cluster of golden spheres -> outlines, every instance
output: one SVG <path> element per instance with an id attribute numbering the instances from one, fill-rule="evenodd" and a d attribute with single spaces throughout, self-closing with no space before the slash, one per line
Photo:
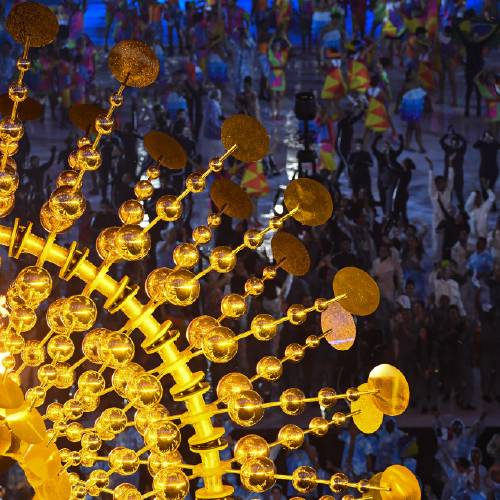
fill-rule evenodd
<path id="1" fill-rule="evenodd" d="M 278 381 L 285 362 L 299 363 L 307 349 L 315 349 L 324 338 L 336 349 L 348 349 L 355 340 L 356 330 L 353 315 L 369 315 L 378 307 L 379 295 L 375 282 L 361 270 L 346 267 L 335 275 L 331 298 L 318 298 L 311 307 L 293 304 L 282 319 L 262 313 L 251 320 L 249 331 L 237 334 L 224 324 L 225 318 L 239 318 L 247 313 L 247 299 L 263 293 L 265 281 L 274 279 L 279 268 L 296 275 L 306 274 L 310 265 L 307 250 L 298 239 L 280 229 L 289 217 L 305 225 L 324 225 L 334 210 L 329 193 L 316 181 L 304 179 L 291 182 L 285 193 L 286 214 L 273 218 L 263 230 L 248 230 L 238 248 L 216 247 L 210 251 L 209 265 L 195 274 L 200 264 L 200 247 L 208 245 L 224 214 L 244 219 L 251 214 L 252 204 L 240 187 L 224 178 L 215 181 L 209 193 L 218 211 L 207 216 L 207 223 L 194 229 L 191 242 L 180 243 L 173 252 L 175 267 L 154 269 L 144 284 L 149 301 L 144 305 L 135 298 L 139 288 L 125 276 L 117 283 L 107 272 L 119 260 L 133 261 L 143 259 L 151 249 L 150 229 L 159 222 L 180 220 L 185 196 L 203 191 L 209 174 L 222 171 L 224 162 L 231 154 L 240 161 L 255 161 L 266 155 L 269 139 L 263 127 L 251 117 L 235 116 L 223 123 L 222 140 L 227 153 L 210 161 L 207 170 L 189 175 L 183 193 L 160 197 L 156 205 L 157 217 L 144 227 L 143 201 L 151 198 L 161 168 L 184 168 L 186 159 L 181 147 L 166 134 L 152 131 L 145 137 L 145 146 L 155 163 L 147 169 L 147 178 L 135 184 L 135 198 L 124 202 L 118 210 L 123 225 L 102 230 L 95 243 L 102 262 L 97 267 L 88 260 L 88 251 L 74 242 L 68 249 L 56 244 L 57 235 L 71 227 L 85 211 L 86 202 L 82 189 L 84 174 L 100 167 L 99 141 L 114 130 L 114 111 L 122 105 L 126 86 L 143 87 L 156 81 L 159 65 L 152 51 L 140 41 L 122 41 L 110 51 L 109 68 L 121 85 L 110 98 L 107 112 L 85 104 L 73 109 L 86 131 L 68 160 L 72 169 L 59 173 L 55 189 L 40 211 L 40 222 L 48 234 L 44 239 L 32 233 L 32 224 L 15 220 L 12 226 L 0 225 L 0 244 L 7 246 L 10 257 L 16 259 L 23 253 L 34 255 L 37 262 L 20 270 L 5 295 L 7 314 L 2 314 L 0 337 L 1 364 L 0 389 L 0 453 L 18 461 L 39 499 L 97 497 L 106 492 L 118 500 L 134 500 L 143 498 L 182 499 L 189 493 L 190 481 L 201 479 L 203 486 L 194 491 L 197 499 L 231 499 L 234 489 L 223 481 L 224 475 L 237 474 L 246 489 L 257 493 L 270 489 L 276 480 L 290 480 L 297 491 L 306 495 L 319 485 L 328 485 L 334 493 L 343 492 L 346 500 L 358 491 L 362 498 L 419 499 L 420 493 L 415 477 L 404 467 L 392 466 L 372 478 L 354 482 L 339 472 L 327 480 L 319 479 L 314 468 L 298 467 L 290 476 L 277 473 L 269 452 L 275 445 L 294 450 L 302 446 L 305 434 L 323 435 L 350 419 L 364 432 L 374 432 L 380 425 L 384 414 L 397 415 L 405 411 L 410 396 L 404 375 L 388 364 L 373 368 L 366 383 L 340 394 L 331 388 L 322 388 L 316 397 L 306 397 L 299 388 L 284 389 L 278 401 L 265 402 L 253 386 L 257 380 Z M 38 3 L 17 4 L 7 18 L 7 27 L 13 38 L 24 46 L 23 56 L 17 61 L 18 77 L 9 87 L 10 112 L 0 122 L 0 217 L 8 216 L 14 204 L 14 196 L 19 184 L 14 157 L 24 130 L 20 117 L 28 115 L 28 91 L 22 80 L 30 67 L 29 48 L 47 45 L 57 36 L 57 23 L 51 11 Z M 244 294 L 229 294 L 221 301 L 219 318 L 203 315 L 192 320 L 185 333 L 174 330 L 170 321 L 158 323 L 154 311 L 163 303 L 184 307 L 193 304 L 200 295 L 200 279 L 210 272 L 227 273 L 234 269 L 239 251 L 259 248 L 268 233 L 275 232 L 271 243 L 275 264 L 246 281 Z M 209 403 L 204 400 L 209 387 L 203 372 L 191 372 L 190 360 L 201 354 L 213 363 L 226 363 L 236 355 L 239 341 L 250 335 L 263 342 L 273 339 L 284 321 L 300 326 L 311 313 L 321 313 L 322 332 L 306 337 L 304 344 L 290 343 L 281 357 L 265 356 L 258 363 L 253 378 L 234 372 L 223 376 L 217 387 L 217 400 Z M 225 413 L 239 426 L 251 427 L 261 420 L 266 408 L 279 407 L 285 415 L 299 415 L 310 402 L 328 410 L 342 398 L 350 405 L 349 413 L 336 412 L 329 418 L 314 416 L 306 430 L 290 423 L 283 426 L 272 444 L 254 433 L 243 436 L 236 444 L 232 460 L 222 460 L 220 452 L 227 447 L 224 428 L 214 426 L 214 416 Z M 45 318 L 49 331 L 41 340 L 26 340 L 25 336 L 38 322 L 37 308 L 51 296 L 54 278 L 44 266 L 49 262 L 60 268 L 59 278 L 68 281 L 76 278 L 86 283 L 81 294 L 55 299 L 48 305 Z M 91 294 L 100 293 L 106 298 L 104 309 L 111 314 L 121 311 L 129 319 L 118 332 L 95 326 L 99 312 Z M 162 360 L 157 367 L 147 371 L 134 361 L 136 346 L 129 335 L 137 328 L 145 336 L 140 348 Z M 142 494 L 130 482 L 114 486 L 114 475 L 131 476 L 141 468 L 150 472 L 153 490 Z M 172 416 L 162 402 L 167 374 L 175 381 L 168 391 L 172 400 L 185 404 L 185 412 Z M 199 463 L 186 464 L 178 451 L 184 426 L 194 431 L 187 441 Z M 139 434 L 144 442 L 140 450 L 119 446 L 117 441 L 130 430 Z M 123 407 L 103 407 L 102 397 L 113 392 L 125 401 Z M 39 382 L 23 392 L 25 369 L 33 369 Z M 69 390 L 65 401 L 54 401 L 53 390 Z M 190 347 L 180 350 L 178 338 L 185 334 Z M 99 453 L 104 442 L 114 446 L 107 455 Z M 82 416 L 93 417 L 91 426 L 81 423 Z M 78 470 L 80 466 L 94 468 L 87 476 Z"/>

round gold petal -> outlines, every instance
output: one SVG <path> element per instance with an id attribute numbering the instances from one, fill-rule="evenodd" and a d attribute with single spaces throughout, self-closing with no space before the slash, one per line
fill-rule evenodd
<path id="1" fill-rule="evenodd" d="M 331 196 L 327 189 L 320 183 L 314 180 L 305 178 L 300 178 L 291 182 L 286 189 L 284 195 L 284 202 L 286 207 L 290 212 L 298 207 L 298 212 L 293 214 L 294 219 L 305 225 L 314 226 L 320 225 L 326 223 L 331 216 L 333 211 L 333 204 Z"/>
<path id="2" fill-rule="evenodd" d="M 383 472 L 380 481 L 380 486 L 385 487 L 389 487 L 391 491 L 381 491 L 381 498 L 384 500 L 420 500 L 421 496 L 421 490 L 417 479 L 411 471 L 405 467 L 400 465 L 392 465 Z"/>
<path id="3" fill-rule="evenodd" d="M 226 178 L 219 178 L 214 181 L 210 190 L 210 196 L 213 202 L 219 210 L 223 210 L 224 214 L 234 218 L 245 219 L 249 218 L 252 214 L 253 208 L 251 201 L 247 193 L 238 185 Z"/>
<path id="4" fill-rule="evenodd" d="M 265 129 L 257 119 L 247 115 L 234 115 L 223 122 L 221 129 L 221 139 L 226 151 L 235 145 L 239 146 L 232 155 L 237 159 L 244 162 L 251 162 L 259 160 L 268 154 L 269 146 L 269 137 Z"/>
<path id="5" fill-rule="evenodd" d="M 346 310 L 355 315 L 364 316 L 372 314 L 378 307 L 380 300 L 380 294 L 378 286 L 371 276 L 363 270 L 353 267 L 346 267 L 339 270 L 336 274 L 333 281 L 333 290 L 336 297 L 345 294 L 345 298 L 340 299 L 340 303 Z"/>
<path id="6" fill-rule="evenodd" d="M 174 170 L 186 168 L 187 156 L 185 151 L 181 145 L 172 137 L 165 133 L 157 131 L 149 131 L 144 137 L 144 146 L 149 155 L 162 166 Z"/>
<path id="7" fill-rule="evenodd" d="M 350 349 L 354 343 L 356 336 L 356 327 L 352 315 L 347 311 L 337 302 L 330 303 L 326 310 L 321 313 L 321 326 L 323 333 L 329 331 L 325 338 L 332 347 L 341 351 Z"/>
<path id="8" fill-rule="evenodd" d="M 403 374 L 394 366 L 387 364 L 380 364 L 369 373 L 368 382 L 370 389 L 376 389 L 378 392 L 372 395 L 373 401 L 376 407 L 385 414 L 392 416 L 397 416 L 404 412 L 408 406 L 410 394 L 408 384 Z"/>
<path id="9" fill-rule="evenodd" d="M 382 423 L 383 419 L 383 413 L 375 405 L 373 399 L 369 393 L 361 396 L 355 401 L 351 402 L 351 413 L 360 409 L 360 413 L 355 415 L 352 417 L 355 424 L 360 431 L 366 434 L 370 434 L 376 432 Z M 363 383 L 358 388 L 359 391 L 366 391 L 370 389 L 369 383 Z"/>
<path id="10" fill-rule="evenodd" d="M 17 116 L 22 121 L 30 121 L 35 120 L 41 117 L 43 113 L 44 107 L 40 102 L 28 96 L 24 101 L 20 102 L 17 109 Z M 0 97 L 0 114 L 5 117 L 10 115 L 12 111 L 13 103 L 8 94 L 2 94 Z"/>
<path id="11" fill-rule="evenodd" d="M 98 115 L 107 114 L 104 109 L 95 104 L 89 103 L 78 103 L 71 106 L 68 113 L 69 115 L 69 119 L 73 125 L 86 133 L 91 131 L 95 132 L 95 121 Z"/>
<path id="12" fill-rule="evenodd" d="M 59 27 L 56 15 L 47 7 L 38 3 L 26 2 L 16 5 L 10 12 L 6 21 L 6 26 L 7 30 L 17 43 L 24 44 L 29 38 L 29 47 L 41 47 L 53 42 L 58 33 Z"/>
<path id="13" fill-rule="evenodd" d="M 151 48 L 143 42 L 135 40 L 123 40 L 113 47 L 109 53 L 108 62 L 108 67 L 115 78 L 121 83 L 130 87 L 142 88 L 151 84 L 157 79 L 159 72 L 159 61 Z"/>
<path id="14" fill-rule="evenodd" d="M 310 257 L 305 245 L 297 238 L 288 232 L 282 231 L 278 231 L 271 240 L 271 246 L 274 259 L 277 264 L 288 273 L 298 276 L 304 275 L 309 271 L 310 265 Z"/>

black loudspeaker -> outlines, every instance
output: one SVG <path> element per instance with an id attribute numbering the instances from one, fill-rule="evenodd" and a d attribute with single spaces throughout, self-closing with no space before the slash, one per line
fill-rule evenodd
<path id="1" fill-rule="evenodd" d="M 297 119 L 305 121 L 314 120 L 316 116 L 317 110 L 316 102 L 314 94 L 311 92 L 301 92 L 296 94 L 295 99 L 295 104 L 294 111 Z"/>

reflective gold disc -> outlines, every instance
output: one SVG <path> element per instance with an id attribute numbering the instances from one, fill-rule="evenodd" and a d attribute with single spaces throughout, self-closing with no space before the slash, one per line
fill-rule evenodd
<path id="1" fill-rule="evenodd" d="M 226 119 L 223 123 L 221 129 L 221 140 L 226 150 L 230 149 L 232 146 L 237 145 L 238 149 L 231 155 L 239 160 L 245 162 L 250 162 L 259 160 L 268 154 L 269 146 L 269 137 L 265 129 L 258 120 L 250 116 L 238 114 Z"/>
<path id="2" fill-rule="evenodd" d="M 44 108 L 42 104 L 33 98 L 27 97 L 24 101 L 20 102 L 17 109 L 17 115 L 21 121 L 30 121 L 38 119 L 42 116 Z M 13 103 L 7 94 L 2 94 L 0 97 L 0 114 L 5 117 L 10 115 L 12 111 Z"/>
<path id="3" fill-rule="evenodd" d="M 56 15 L 47 7 L 37 3 L 27 2 L 16 5 L 10 12 L 6 21 L 6 28 L 15 41 L 23 45 L 29 37 L 29 47 L 41 47 L 50 43 L 56 38 L 59 27 Z"/>
<path id="4" fill-rule="evenodd" d="M 282 231 L 278 231 L 271 240 L 271 246 L 274 259 L 277 264 L 288 273 L 297 276 L 301 276 L 307 273 L 310 267 L 310 256 L 304 244 L 297 238 L 288 232 Z"/>
<path id="5" fill-rule="evenodd" d="M 369 483 L 372 487 L 373 486 L 379 487 L 382 475 L 382 472 L 376 474 L 369 479 Z M 372 499 L 373 500 L 380 500 L 382 499 L 381 494 L 381 492 L 376 490 L 370 490 L 368 494 Z"/>
<path id="6" fill-rule="evenodd" d="M 150 85 L 157 79 L 159 72 L 159 62 L 156 56 L 150 47 L 144 43 L 136 40 L 123 40 L 113 47 L 109 53 L 108 62 L 108 67 L 115 78 L 121 83 L 131 87 L 141 88 Z"/>
<path id="7" fill-rule="evenodd" d="M 284 195 L 284 203 L 289 212 L 298 207 L 298 211 L 292 215 L 296 220 L 305 225 L 314 226 L 324 224 L 331 217 L 333 210 L 333 205 L 331 196 L 327 189 L 320 183 L 312 179 L 300 178 L 291 182 L 286 189 Z"/>
<path id="8" fill-rule="evenodd" d="M 339 270 L 336 274 L 333 281 L 333 290 L 336 297 L 346 294 L 346 297 L 341 299 L 340 302 L 344 308 L 354 315 L 363 316 L 372 314 L 378 307 L 380 300 L 380 295 L 378 286 L 371 276 L 363 270 L 353 267 L 346 267 Z"/>
<path id="9" fill-rule="evenodd" d="M 219 210 L 223 210 L 223 213 L 233 218 L 246 219 L 250 217 L 253 210 L 253 206 L 247 193 L 238 185 L 226 178 L 219 178 L 214 181 L 210 190 L 210 196 L 213 202 Z"/>
<path id="10" fill-rule="evenodd" d="M 95 132 L 95 120 L 99 114 L 106 114 L 106 111 L 97 105 L 90 103 L 81 103 L 77 104 L 73 104 L 69 110 L 69 119 L 73 125 L 86 133 L 93 131 Z"/>
<path id="11" fill-rule="evenodd" d="M 405 411 L 408 405 L 410 396 L 408 384 L 404 376 L 398 369 L 391 365 L 387 364 L 381 364 L 374 368 L 370 373 L 368 379 L 368 384 L 371 389 L 376 389 L 378 392 L 372 395 L 373 400 L 378 409 L 384 413 L 391 416 L 395 416 L 399 415 Z"/>
<path id="12" fill-rule="evenodd" d="M 165 133 L 157 131 L 149 131 L 144 137 L 144 146 L 149 155 L 162 166 L 171 169 L 182 169 L 186 166 L 187 156 L 182 146 L 172 137 Z"/>
<path id="13" fill-rule="evenodd" d="M 383 413 L 375 405 L 371 395 L 361 395 L 357 401 L 351 402 L 351 412 L 359 410 L 362 412 L 353 416 L 353 420 L 358 429 L 365 434 L 370 434 L 376 432 L 382 423 L 383 419 Z M 370 389 L 369 383 L 365 383 L 358 386 L 358 391 L 366 391 Z"/>
<path id="14" fill-rule="evenodd" d="M 337 350 L 348 350 L 354 343 L 356 336 L 356 327 L 352 315 L 347 311 L 337 302 L 330 303 L 326 310 L 321 313 L 321 326 L 323 333 L 330 331 L 325 338 L 331 346 Z"/>
<path id="15" fill-rule="evenodd" d="M 417 479 L 411 471 L 405 467 L 400 465 L 393 465 L 385 469 L 380 480 L 380 487 L 389 487 L 391 491 L 381 491 L 381 498 L 384 500 L 420 500 L 421 496 L 421 490 Z"/>

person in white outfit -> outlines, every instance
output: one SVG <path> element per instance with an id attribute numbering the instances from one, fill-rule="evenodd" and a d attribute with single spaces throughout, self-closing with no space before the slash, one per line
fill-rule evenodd
<path id="1" fill-rule="evenodd" d="M 480 192 L 476 190 L 471 192 L 465 205 L 465 210 L 469 216 L 470 232 L 470 236 L 475 239 L 481 237 L 486 238 L 488 235 L 488 214 L 492 208 L 496 198 L 495 193 L 491 190 L 487 191 L 488 196 L 486 200 L 483 200 Z"/>
<path id="2" fill-rule="evenodd" d="M 432 226 L 431 230 L 432 238 L 432 246 L 434 263 L 442 260 L 443 253 L 444 233 L 444 227 L 442 227 L 445 222 L 446 217 L 450 214 L 451 208 L 451 201 L 454 179 L 454 170 L 450 169 L 447 180 L 443 175 L 434 176 L 433 162 L 427 157 L 425 158 L 429 165 L 428 190 L 429 195 L 432 205 Z"/>

